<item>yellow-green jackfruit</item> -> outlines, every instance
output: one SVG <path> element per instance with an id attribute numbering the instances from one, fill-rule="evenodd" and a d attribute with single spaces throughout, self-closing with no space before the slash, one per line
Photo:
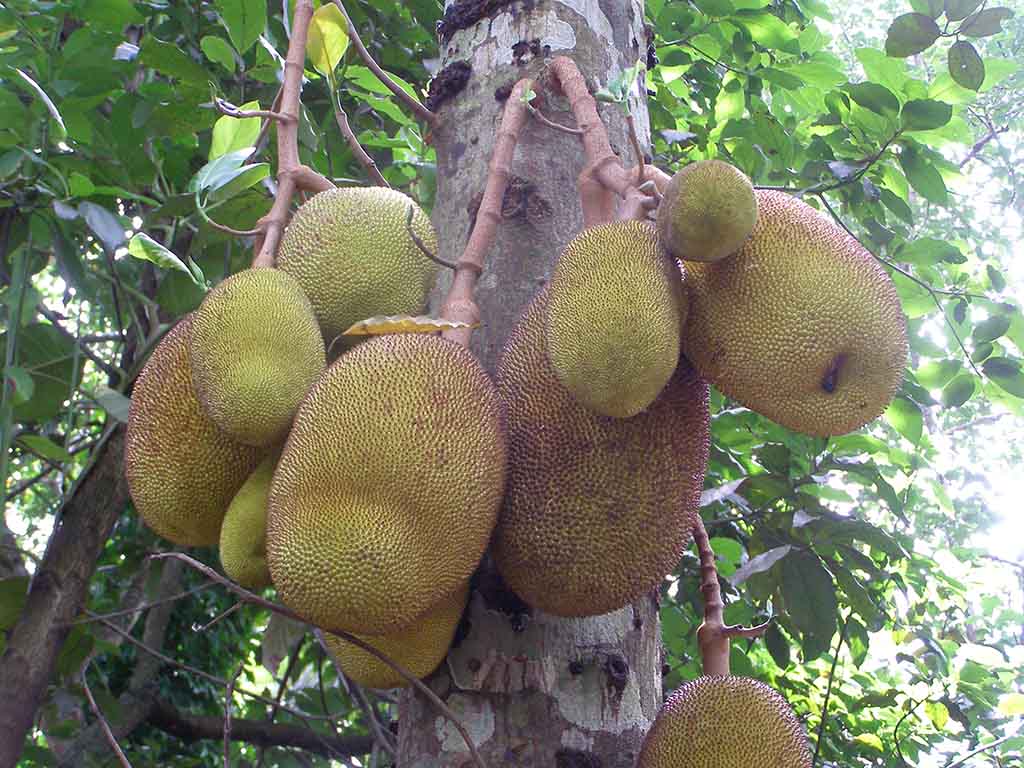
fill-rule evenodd
<path id="1" fill-rule="evenodd" d="M 680 324 L 685 318 L 679 263 L 665 256 L 658 247 L 654 228 L 637 220 L 604 224 L 584 231 L 569 243 L 554 269 L 549 289 L 547 338 L 549 358 L 556 375 L 568 391 L 585 406 L 601 414 L 623 418 L 633 416 L 649 406 L 671 377 L 680 355 Z"/>
<path id="2" fill-rule="evenodd" d="M 483 553 L 495 523 L 505 477 L 505 439 L 496 389 L 469 350 L 436 336 L 400 335 L 377 337 L 346 352 L 316 383 L 300 408 L 274 476 L 269 503 L 267 554 L 272 579 L 282 601 L 317 626 L 362 634 L 379 634 L 398 630 L 466 582 Z"/>
<path id="3" fill-rule="evenodd" d="M 709 445 L 708 389 L 683 359 L 659 397 L 644 412 L 627 419 L 602 416 L 582 406 L 561 386 L 545 354 L 546 289 L 532 302 L 508 340 L 498 367 L 498 388 L 506 409 L 509 446 L 509 478 L 492 552 L 500 572 L 512 590 L 533 607 L 562 616 L 596 615 L 618 609 L 654 588 L 675 567 L 692 534 L 708 459 Z"/>
<path id="4" fill-rule="evenodd" d="M 816 436 L 839 435 L 858 428 L 883 412 L 900 385 L 908 354 L 906 324 L 895 287 L 884 269 L 857 241 L 805 203 L 782 192 L 758 190 L 758 224 L 740 252 L 714 264 L 687 263 L 690 307 L 683 333 L 683 351 L 700 373 L 729 397 L 793 430 Z"/>
<path id="5" fill-rule="evenodd" d="M 751 181 L 744 173 L 728 163 L 717 160 L 704 160 L 687 165 L 673 176 L 663 194 L 663 198 L 658 210 L 658 234 L 661 245 L 668 253 L 678 259 L 690 261 L 715 262 L 739 250 L 750 235 L 757 220 L 757 203 Z"/>
<path id="6" fill-rule="evenodd" d="M 787 703 L 775 690 L 757 680 L 733 676 L 705 676 L 685 684 L 670 695 L 658 715 L 642 746 L 637 768 L 811 768 L 811 757 L 802 727 Z"/>
<path id="7" fill-rule="evenodd" d="M 225 574 L 239 584 L 250 589 L 259 589 L 271 585 L 270 576 L 266 561 L 266 521 L 269 490 L 279 452 L 275 451 L 261 462 L 241 487 L 232 500 L 223 521 L 220 534 L 220 558 Z"/>
<path id="8" fill-rule="evenodd" d="M 195 389 L 207 413 L 216 424 L 239 441 L 251 445 L 263 446 L 283 441 L 299 403 L 326 365 L 324 344 L 310 304 L 298 282 L 280 270 L 264 268 L 242 270 L 213 288 L 194 315 L 190 353 Z"/>
<path id="9" fill-rule="evenodd" d="M 429 609 L 411 625 L 393 633 L 382 635 L 356 635 L 361 639 L 404 667 L 417 678 L 424 678 L 436 669 L 446 656 L 466 604 L 468 593 L 468 583 Z M 323 635 L 324 644 L 344 673 L 357 684 L 374 689 L 386 689 L 409 686 L 409 682 L 377 657 L 337 636 L 326 632 Z"/>
<path id="10" fill-rule="evenodd" d="M 437 264 L 422 253 L 410 235 L 406 225 L 409 209 L 413 210 L 411 228 L 431 253 L 437 253 L 436 234 L 427 216 L 411 198 L 396 190 L 377 186 L 328 190 L 315 195 L 299 208 L 283 235 L 277 259 L 278 267 L 298 280 L 311 302 L 325 338 L 331 341 L 357 321 L 378 315 L 418 314 L 425 304 L 436 277 Z"/>
<path id="11" fill-rule="evenodd" d="M 188 350 L 192 315 L 182 319 L 157 345 L 135 383 L 130 406 L 125 451 L 125 472 L 131 495 L 137 510 L 147 525 L 162 537 L 182 546 L 208 546 L 217 544 L 222 521 L 230 501 L 260 459 L 258 449 L 237 443 L 215 425 L 204 412 L 194 391 Z"/>

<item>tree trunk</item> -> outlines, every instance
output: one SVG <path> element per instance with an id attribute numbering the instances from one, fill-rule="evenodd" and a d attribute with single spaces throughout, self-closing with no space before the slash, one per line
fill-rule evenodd
<path id="1" fill-rule="evenodd" d="M 472 594 L 469 631 L 429 683 L 464 723 L 489 767 L 633 768 L 641 741 L 661 702 L 661 648 L 657 606 L 653 596 L 612 614 L 581 620 L 563 620 L 536 612 L 525 618 L 499 589 L 486 588 Z M 450 0 L 441 28 L 444 75 L 465 74 L 467 61 L 471 72 L 463 90 L 435 93 L 433 105 L 440 118 L 432 134 L 438 162 L 438 186 L 434 215 L 442 253 L 454 257 L 465 246 L 483 188 L 502 110 L 510 87 L 522 76 L 536 77 L 542 112 L 557 123 L 575 125 L 566 101 L 545 76 L 545 60 L 563 54 L 573 57 L 593 91 L 648 54 L 642 0 L 521 0 L 514 2 Z M 547 279 L 561 249 L 583 226 L 576 181 L 585 163 L 580 139 L 530 120 L 520 138 L 503 207 L 504 219 L 476 293 L 484 324 L 474 335 L 474 350 L 493 373 L 502 346 L 526 304 Z M 399 766 L 410 768 L 469 765 L 467 748 L 459 735 L 422 696 L 407 691 L 400 700 Z M 634 164 L 625 118 L 617 104 L 600 108 L 613 146 L 628 166 Z M 634 95 L 629 104 L 646 146 L 648 122 L 645 103 Z M 438 77 L 436 82 L 457 84 L 459 77 Z"/>

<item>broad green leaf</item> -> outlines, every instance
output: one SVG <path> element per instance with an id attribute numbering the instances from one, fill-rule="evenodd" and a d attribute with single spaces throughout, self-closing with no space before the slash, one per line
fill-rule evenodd
<path id="1" fill-rule="evenodd" d="M 937 361 L 928 361 L 916 369 L 915 376 L 921 385 L 930 389 L 939 389 L 945 386 L 963 367 L 959 360 L 948 359 Z"/>
<path id="2" fill-rule="evenodd" d="M 947 191 L 941 175 L 935 166 L 914 147 L 910 145 L 905 145 L 899 156 L 899 163 L 911 186 L 926 199 L 937 204 L 945 205 L 947 201 Z"/>
<path id="3" fill-rule="evenodd" d="M 845 73 L 836 68 L 824 63 L 811 61 L 798 63 L 786 69 L 786 71 L 798 77 L 806 83 L 823 89 L 846 83 L 848 79 Z"/>
<path id="4" fill-rule="evenodd" d="M 947 124 L 952 116 L 952 106 L 943 102 L 927 99 L 910 100 L 904 105 L 901 114 L 901 125 L 903 130 L 908 131 L 934 130 Z"/>
<path id="5" fill-rule="evenodd" d="M 956 247 L 949 243 L 935 238 L 927 237 L 922 237 L 904 245 L 897 251 L 897 256 L 900 261 L 921 265 L 932 265 L 940 262 L 955 263 L 964 263 L 968 260 Z"/>
<path id="6" fill-rule="evenodd" d="M 244 166 L 231 172 L 220 175 L 217 180 L 218 183 L 209 189 L 209 203 L 227 200 L 256 185 L 270 174 L 270 167 L 268 163 L 258 163 Z"/>
<path id="7" fill-rule="evenodd" d="M 172 43 L 163 41 L 151 35 L 146 35 L 143 40 L 139 56 L 140 62 L 169 77 L 197 86 L 204 86 L 208 79 L 206 70 L 185 53 L 180 47 Z"/>
<path id="8" fill-rule="evenodd" d="M 832 576 L 824 566 L 818 556 L 808 551 L 793 551 L 781 562 L 781 574 L 782 590 L 786 611 L 804 636 L 803 647 L 806 661 L 827 650 L 836 629 L 838 605 Z"/>
<path id="9" fill-rule="evenodd" d="M 1024 398 L 1024 374 L 1021 370 L 1021 364 L 1019 360 L 1005 357 L 993 357 L 986 360 L 982 367 L 984 374 L 1002 389 L 1019 398 Z"/>
<path id="10" fill-rule="evenodd" d="M 910 5 L 914 11 L 927 15 L 933 19 L 937 18 L 943 13 L 944 7 L 944 0 L 910 0 Z"/>
<path id="11" fill-rule="evenodd" d="M 967 18 L 960 27 L 960 33 L 969 37 L 986 37 L 1002 32 L 1002 23 L 1015 15 L 1010 8 L 998 7 L 984 9 Z"/>
<path id="12" fill-rule="evenodd" d="M 115 215 L 105 208 L 95 203 L 86 201 L 79 204 L 78 211 L 94 234 L 98 237 L 106 249 L 112 252 L 123 245 L 125 241 L 125 227 Z"/>
<path id="13" fill-rule="evenodd" d="M 267 20 L 266 14 L 267 4 L 259 0 L 216 0 L 215 5 L 232 42 L 239 54 L 244 55 L 264 31 Z"/>
<path id="14" fill-rule="evenodd" d="M 189 267 L 183 262 L 171 251 L 144 233 L 139 232 L 135 235 L 128 244 L 128 253 L 135 258 L 148 261 L 163 269 L 177 270 L 188 275 L 198 285 L 202 285 L 196 279 Z"/>
<path id="15" fill-rule="evenodd" d="M 222 115 L 213 126 L 211 145 L 208 159 L 212 161 L 218 157 L 238 150 L 252 147 L 256 142 L 261 126 L 261 121 L 259 117 L 245 118 L 237 118 L 226 115 Z M 252 111 L 259 110 L 260 106 L 258 101 L 250 101 L 238 108 L 242 111 Z"/>
<path id="16" fill-rule="evenodd" d="M 229 43 L 219 36 L 208 35 L 203 37 L 200 41 L 200 47 L 207 59 L 215 63 L 219 64 L 230 73 L 234 73 L 236 69 L 235 55 Z"/>
<path id="17" fill-rule="evenodd" d="M 854 53 L 863 68 L 868 81 L 876 83 L 886 87 L 894 93 L 902 92 L 906 84 L 911 80 L 907 70 L 907 63 L 903 60 L 887 56 L 883 51 L 873 48 L 858 48 Z"/>
<path id="18" fill-rule="evenodd" d="M 188 187 L 189 191 L 194 193 L 212 190 L 224 185 L 241 169 L 245 161 L 254 151 L 255 147 L 247 147 L 224 154 L 209 162 L 200 169 L 191 180 Z"/>
<path id="19" fill-rule="evenodd" d="M 791 660 L 790 644 L 785 636 L 774 622 L 766 632 L 764 637 L 766 646 L 770 654 L 778 667 L 783 670 L 789 667 Z"/>
<path id="20" fill-rule="evenodd" d="M 897 17 L 891 24 L 888 30 L 885 45 L 886 52 L 889 56 L 904 58 L 922 52 L 932 45 L 941 34 L 941 30 L 935 21 L 929 16 L 918 13 L 909 13 Z"/>
<path id="21" fill-rule="evenodd" d="M 923 426 L 923 418 L 919 407 L 913 401 L 901 396 L 894 399 L 884 413 L 886 420 L 901 434 L 912 443 L 916 445 L 921 441 Z"/>
<path id="22" fill-rule="evenodd" d="M 119 34 L 128 25 L 139 24 L 145 21 L 145 17 L 140 14 L 131 0 L 86 0 L 81 5 L 80 15 L 82 19 L 95 24 L 116 29 Z"/>
<path id="23" fill-rule="evenodd" d="M 734 572 L 728 580 L 734 585 L 738 585 L 749 579 L 752 575 L 770 570 L 775 564 L 787 556 L 793 548 L 788 544 L 768 550 L 754 557 Z"/>
<path id="24" fill-rule="evenodd" d="M 964 373 L 955 377 L 942 388 L 941 401 L 944 406 L 950 408 L 959 408 L 975 394 L 977 387 L 977 380 L 972 374 Z"/>
<path id="25" fill-rule="evenodd" d="M 92 195 L 96 192 L 96 188 L 92 181 L 82 174 L 76 171 L 71 173 L 68 179 L 71 195 L 74 197 L 88 197 Z"/>
<path id="26" fill-rule="evenodd" d="M 984 62 L 985 74 L 985 79 L 980 89 L 981 92 L 985 92 L 1002 83 L 1008 78 L 1020 71 L 1022 66 L 1019 62 L 1007 59 L 990 57 Z"/>
<path id="27" fill-rule="evenodd" d="M 57 463 L 71 461 L 73 457 L 63 446 L 58 445 L 46 437 L 39 435 L 23 434 L 18 437 L 17 442 L 32 452 L 41 457 Z"/>
<path id="28" fill-rule="evenodd" d="M 1005 717 L 1014 717 L 1024 715 L 1024 694 L 1018 693 L 1009 693 L 1000 697 L 998 708 L 999 713 Z"/>
<path id="29" fill-rule="evenodd" d="M 326 77 L 335 70 L 345 53 L 349 44 L 346 20 L 338 7 L 332 3 L 325 3 L 314 13 L 310 23 L 307 48 L 307 54 L 315 69 Z"/>
<path id="30" fill-rule="evenodd" d="M 704 14 L 711 17 L 723 17 L 733 13 L 736 9 L 731 0 L 694 0 L 694 5 Z"/>
<path id="31" fill-rule="evenodd" d="M 121 423 L 127 424 L 131 400 L 123 394 L 104 385 L 97 387 L 93 395 L 93 400 L 104 409 L 110 417 Z"/>
<path id="32" fill-rule="evenodd" d="M 26 369 L 18 366 L 12 366 L 5 369 L 4 374 L 4 385 L 9 393 L 13 392 L 13 403 L 16 405 L 27 402 L 30 400 L 34 391 L 34 383 L 32 377 Z"/>
<path id="33" fill-rule="evenodd" d="M 986 272 L 991 286 L 995 291 L 1000 292 L 1004 290 L 1007 284 L 1005 278 L 1001 272 L 990 264 L 986 266 Z"/>
<path id="34" fill-rule="evenodd" d="M 876 113 L 884 115 L 894 115 L 900 111 L 900 100 L 888 89 L 883 86 L 870 82 L 863 82 L 845 86 L 844 90 L 850 93 L 851 98 L 858 104 Z"/>
<path id="35" fill-rule="evenodd" d="M 740 11 L 733 18 L 747 28 L 751 36 L 756 43 L 769 48 L 782 49 L 797 39 L 797 32 L 778 17 L 768 11 Z"/>
<path id="36" fill-rule="evenodd" d="M 967 41 L 958 41 L 951 46 L 948 52 L 948 72 L 955 82 L 965 88 L 976 91 L 980 88 L 985 80 L 986 72 L 984 62 L 973 45 Z"/>
<path id="37" fill-rule="evenodd" d="M 63 118 L 59 110 L 46 91 L 29 75 L 21 69 L 17 68 L 13 68 L 15 72 L 21 79 L 35 94 L 43 103 L 54 120 L 60 129 L 61 136 L 67 136 L 67 129 Z"/>
<path id="38" fill-rule="evenodd" d="M 1011 318 L 1006 315 L 992 315 L 976 325 L 972 333 L 972 338 L 978 343 L 994 341 L 1008 332 L 1011 322 Z"/>
<path id="39" fill-rule="evenodd" d="M 76 371 L 75 359 L 76 351 L 74 339 L 48 323 L 37 323 L 18 328 L 16 365 L 28 372 L 32 379 L 32 396 L 28 401 L 14 406 L 14 418 L 20 421 L 33 422 L 47 421 L 61 413 L 65 401 L 81 381 L 83 362 L 79 359 Z M 0 349 L 6 349 L 6 332 L 0 336 Z"/>
<path id="40" fill-rule="evenodd" d="M 944 0 L 944 9 L 947 19 L 951 21 L 959 21 L 964 19 L 974 11 L 981 4 L 982 0 Z"/>

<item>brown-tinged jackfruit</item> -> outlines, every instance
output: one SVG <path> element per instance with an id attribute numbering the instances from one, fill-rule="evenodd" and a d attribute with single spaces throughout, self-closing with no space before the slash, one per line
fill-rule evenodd
<path id="1" fill-rule="evenodd" d="M 740 253 L 714 264 L 687 263 L 687 286 L 691 305 L 683 332 L 683 350 L 700 374 L 727 395 L 792 430 L 818 436 L 839 435 L 856 429 L 882 413 L 899 387 L 907 358 L 906 323 L 895 288 L 887 273 L 857 241 L 805 203 L 783 192 L 758 190 L 758 225 Z"/>
<path id="2" fill-rule="evenodd" d="M 417 678 L 424 678 L 436 669 L 446 656 L 465 607 L 468 595 L 468 583 L 430 608 L 409 626 L 396 632 L 382 635 L 355 635 L 404 667 Z M 324 644 L 344 673 L 357 684 L 374 689 L 386 689 L 409 686 L 409 682 L 377 657 L 336 635 L 325 632 L 323 636 Z"/>
<path id="3" fill-rule="evenodd" d="M 756 199 L 751 181 L 742 171 L 727 163 L 717 160 L 706 160 L 689 164 L 674 174 L 664 192 L 658 211 L 658 237 L 663 248 L 673 257 L 690 261 L 715 262 L 739 250 L 754 228 L 758 215 Z"/>
<path id="4" fill-rule="evenodd" d="M 239 584 L 250 589 L 259 589 L 271 585 L 270 576 L 266 561 L 266 521 L 269 490 L 279 452 L 275 451 L 261 462 L 238 491 L 227 509 L 220 532 L 220 559 L 225 574 Z"/>
<path id="5" fill-rule="evenodd" d="M 499 400 L 490 378 L 467 349 L 436 336 L 399 335 L 377 337 L 346 352 L 316 383 L 301 406 L 274 475 L 269 502 L 267 553 L 272 580 L 282 601 L 317 626 L 362 634 L 380 634 L 400 629 L 465 582 L 478 563 L 495 524 L 505 477 L 505 440 Z"/>
<path id="6" fill-rule="evenodd" d="M 249 445 L 264 446 L 283 440 L 301 400 L 326 365 L 325 348 L 310 304 L 297 281 L 280 270 L 264 268 L 242 270 L 212 288 L 193 317 L 190 354 L 195 389 L 207 413 L 218 426 L 237 440 Z"/>
<path id="7" fill-rule="evenodd" d="M 257 464 L 260 456 L 258 449 L 237 443 L 215 425 L 204 412 L 194 391 L 188 351 L 192 318 L 190 314 L 182 319 L 157 345 L 135 383 L 130 406 L 125 449 L 125 473 L 135 507 L 147 525 L 162 537 L 182 546 L 210 546 L 218 543 L 222 520 L 232 498 Z"/>
<path id="8" fill-rule="evenodd" d="M 685 317 L 679 262 L 665 256 L 658 247 L 654 227 L 635 220 L 600 225 L 583 231 L 569 243 L 555 267 L 549 287 L 547 333 L 549 359 L 560 381 L 583 405 L 601 414 L 623 418 L 635 415 L 650 405 L 675 371 L 680 349 L 680 323 Z"/>
<path id="9" fill-rule="evenodd" d="M 376 186 L 363 188 L 341 188 L 317 193 L 299 208 L 283 235 L 277 259 L 278 267 L 298 280 L 311 302 L 324 335 L 330 341 L 358 321 L 377 315 L 418 314 L 425 305 L 437 272 L 437 264 L 422 253 L 410 235 L 406 225 L 410 206 L 413 211 L 411 229 L 431 253 L 437 253 L 437 237 L 428 217 L 412 199 L 397 190 Z"/>
<path id="10" fill-rule="evenodd" d="M 562 616 L 596 615 L 618 609 L 656 586 L 675 566 L 691 537 L 709 453 L 708 388 L 683 359 L 666 387 L 648 409 L 628 419 L 603 416 L 583 407 L 560 384 L 546 356 L 545 323 L 547 292 L 545 288 L 531 304 L 509 338 L 498 366 L 498 388 L 506 409 L 509 449 L 509 478 L 492 552 L 500 572 L 512 590 L 533 607 Z"/>
<path id="11" fill-rule="evenodd" d="M 645 739 L 636 768 L 810 768 L 811 757 L 803 729 L 785 699 L 770 687 L 756 680 L 734 676 L 704 676 L 681 686 L 667 699 Z"/>

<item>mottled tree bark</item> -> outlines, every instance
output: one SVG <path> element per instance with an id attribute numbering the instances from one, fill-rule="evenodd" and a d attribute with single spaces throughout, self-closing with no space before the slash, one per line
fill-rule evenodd
<path id="1" fill-rule="evenodd" d="M 657 605 L 647 597 L 620 611 L 596 618 L 565 620 L 537 613 L 526 618 L 501 612 L 491 589 L 473 594 L 468 633 L 429 684 L 461 718 L 489 766 L 521 766 L 531 768 L 633 768 L 643 736 L 661 703 L 661 652 Z M 542 112 L 557 122 L 574 125 L 567 104 L 545 75 L 545 61 L 561 53 L 573 58 L 594 90 L 646 56 L 647 42 L 641 0 L 542 0 L 505 3 L 448 2 L 442 42 L 444 66 L 467 61 L 470 75 L 463 89 L 432 105 L 439 117 L 432 134 L 438 160 L 438 187 L 434 215 L 442 254 L 455 257 L 466 243 L 486 174 L 503 105 L 512 84 L 523 76 L 536 77 Z M 504 220 L 476 291 L 484 325 L 474 334 L 474 350 L 492 372 L 503 344 L 527 302 L 546 281 L 561 249 L 583 226 L 576 182 L 585 162 L 579 138 L 531 121 L 521 135 L 503 208 Z M 401 768 L 435 768 L 468 765 L 468 751 L 456 731 L 420 696 L 410 691 L 402 697 L 399 730 Z M 619 106 L 605 105 L 600 109 L 614 147 L 628 166 L 634 164 L 625 118 Z M 648 121 L 644 101 L 636 95 L 630 101 L 631 112 L 645 134 Z M 473 22 L 472 7 L 489 9 L 491 14 Z M 448 71 L 465 75 L 464 64 Z"/>

